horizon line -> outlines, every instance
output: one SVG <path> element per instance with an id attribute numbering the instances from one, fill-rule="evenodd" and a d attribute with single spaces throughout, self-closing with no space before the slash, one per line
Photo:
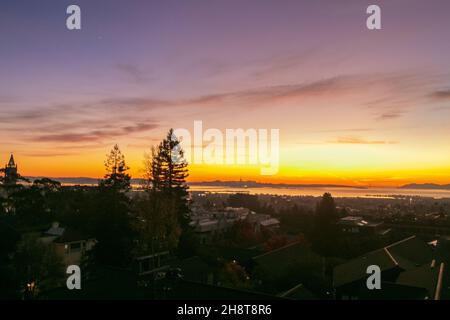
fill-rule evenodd
<path id="1" fill-rule="evenodd" d="M 262 185 L 283 186 L 297 186 L 320 187 L 352 188 L 401 188 L 407 186 L 432 186 L 443 187 L 450 186 L 450 184 L 442 184 L 433 182 L 417 183 L 415 182 L 407 183 L 395 186 L 389 185 L 358 185 L 344 184 L 328 183 L 324 182 L 320 183 L 304 183 L 268 182 L 264 182 L 253 180 L 225 180 L 216 179 L 210 180 L 187 181 L 186 184 L 220 183 L 253 183 Z M 101 180 L 105 178 L 101 177 L 77 176 L 69 177 L 71 176 L 40 176 L 28 175 L 24 178 L 33 179 L 47 178 L 55 180 L 61 179 L 62 180 L 79 180 L 83 179 L 90 180 Z M 131 177 L 131 180 L 146 180 L 145 178 L 141 177 Z"/>

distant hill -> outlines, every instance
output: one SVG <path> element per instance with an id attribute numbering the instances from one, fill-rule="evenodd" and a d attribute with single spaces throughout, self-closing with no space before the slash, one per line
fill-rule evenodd
<path id="1" fill-rule="evenodd" d="M 414 184 L 408 184 L 400 187 L 400 189 L 421 189 L 440 190 L 450 190 L 450 184 L 442 185 L 430 183 L 420 184 L 412 183 Z"/>
<path id="2" fill-rule="evenodd" d="M 344 185 L 326 184 L 295 184 L 273 183 L 261 183 L 254 181 L 226 181 L 216 180 L 214 181 L 190 182 L 189 185 L 206 186 L 223 186 L 227 187 L 248 188 L 261 188 L 265 187 L 276 188 L 342 188 L 363 189 L 367 189 L 367 187 L 355 186 Z"/>
<path id="3" fill-rule="evenodd" d="M 254 181 L 226 181 L 216 180 L 214 181 L 190 182 L 189 181 L 188 185 L 197 186 L 219 186 L 239 188 L 261 188 L 265 187 L 276 188 L 340 188 L 363 189 L 367 189 L 367 187 L 353 186 L 344 185 L 326 184 L 285 184 L 281 183 L 277 184 L 269 183 L 261 183 Z M 58 181 L 62 184 L 79 185 L 96 185 L 101 178 L 79 177 L 57 177 L 55 178 L 50 178 L 53 180 Z M 135 178 L 137 179 L 131 179 L 131 184 L 136 185 L 143 184 L 144 179 Z M 44 177 L 26 177 L 31 181 L 42 178 Z"/>
<path id="4" fill-rule="evenodd" d="M 235 188 L 262 188 L 266 187 L 273 188 L 338 188 L 361 189 L 368 189 L 368 187 L 343 185 L 329 184 L 295 184 L 273 183 L 262 183 L 254 181 L 228 181 L 214 180 L 216 181 L 211 181 L 189 182 L 188 184 L 192 186 L 219 186 Z M 97 185 L 100 179 L 101 178 L 79 177 L 59 177 L 50 179 L 58 181 L 63 184 L 76 185 Z M 432 190 L 450 190 L 450 184 L 443 185 L 431 183 L 427 183 L 421 184 L 413 183 L 405 185 L 399 187 L 399 189 L 408 189 L 415 190 L 413 189 Z M 137 178 L 135 179 L 131 179 L 131 184 L 136 185 L 144 184 L 144 179 Z M 26 177 L 31 181 L 42 178 L 44 177 Z"/>
<path id="5" fill-rule="evenodd" d="M 101 178 L 80 177 L 53 177 L 49 179 L 51 179 L 60 182 L 61 184 L 78 185 L 97 185 L 100 179 Z M 143 181 L 143 179 L 131 179 L 131 184 L 141 184 Z M 25 177 L 31 181 L 33 181 L 37 179 L 41 179 L 44 177 Z"/>

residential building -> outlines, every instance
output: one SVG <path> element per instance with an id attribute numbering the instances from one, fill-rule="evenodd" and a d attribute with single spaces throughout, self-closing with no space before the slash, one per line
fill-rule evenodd
<path id="1" fill-rule="evenodd" d="M 435 253 L 432 246 L 414 236 L 412 236 L 395 243 L 350 260 L 343 264 L 336 266 L 333 271 L 333 285 L 337 299 L 440 299 L 445 264 L 435 259 Z M 381 273 L 381 289 L 369 289 L 366 282 L 370 274 L 367 273 L 367 268 L 372 265 L 379 266 Z"/>
<path id="2" fill-rule="evenodd" d="M 48 230 L 44 232 L 40 239 L 43 242 L 53 246 L 58 254 L 62 259 L 65 266 L 74 265 L 80 265 L 84 255 L 95 246 L 96 240 L 92 237 L 87 236 L 75 230 L 64 228 L 61 227 L 58 222 L 54 222 Z"/>
<path id="3" fill-rule="evenodd" d="M 342 232 L 346 234 L 374 235 L 385 235 L 390 231 L 389 228 L 384 228 L 383 222 L 377 222 L 369 220 L 359 216 L 347 216 L 342 218 L 338 221 L 338 225 L 339 225 Z"/>

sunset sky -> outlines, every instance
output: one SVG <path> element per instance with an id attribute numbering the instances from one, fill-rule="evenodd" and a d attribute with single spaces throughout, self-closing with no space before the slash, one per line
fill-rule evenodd
<path id="1" fill-rule="evenodd" d="M 450 183 L 450 0 L 341 1 L 259 0 L 161 0 L 157 1 L 79 0 L 3 0 L 0 5 L 0 163 L 6 163 L 12 151 L 22 175 L 60 177 L 101 177 L 104 157 L 116 142 L 125 154 L 133 177 L 139 177 L 144 155 L 171 127 L 192 129 L 194 120 L 202 120 L 204 128 L 280 129 L 280 171 L 275 176 L 261 176 L 256 166 L 232 166 L 194 165 L 190 167 L 191 180 L 253 180 L 269 182 L 322 183 L 388 186 L 416 182 Z M 382 30 L 371 31 L 366 28 L 366 6 L 377 3 L 382 8 Z M 66 30 L 66 7 L 77 3 L 82 9 L 82 31 Z"/>

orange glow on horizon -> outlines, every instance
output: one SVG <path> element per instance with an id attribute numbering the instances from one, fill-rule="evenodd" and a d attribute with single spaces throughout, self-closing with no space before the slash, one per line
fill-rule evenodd
<path id="1" fill-rule="evenodd" d="M 254 181 L 262 183 L 305 184 L 329 184 L 357 186 L 395 187 L 410 183 L 429 183 L 446 184 L 450 183 L 450 175 L 442 173 L 450 173 L 450 167 L 439 167 L 428 169 L 417 169 L 409 168 L 390 170 L 380 170 L 364 168 L 348 169 L 307 166 L 303 167 L 287 166 L 281 166 L 278 173 L 272 176 L 264 176 L 260 174 L 260 167 L 256 165 L 203 165 L 193 164 L 189 167 L 189 176 L 188 181 L 196 182 L 220 180 L 225 181 Z M 66 177 L 77 177 L 100 178 L 104 176 L 104 169 L 103 160 L 106 153 L 94 153 L 88 155 L 72 157 L 31 157 L 15 155 L 20 173 L 25 176 Z M 134 157 L 127 160 L 132 178 L 139 178 L 143 177 L 143 158 Z M 3 159 L 4 164 L 7 161 Z"/>

